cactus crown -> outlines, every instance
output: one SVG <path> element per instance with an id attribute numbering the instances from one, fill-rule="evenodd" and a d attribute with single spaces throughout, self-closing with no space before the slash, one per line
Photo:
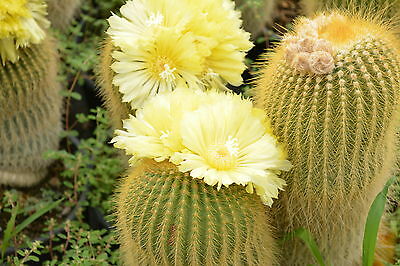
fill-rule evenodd
<path id="1" fill-rule="evenodd" d="M 343 54 L 354 48 L 357 43 L 367 39 L 384 39 L 391 43 L 397 43 L 392 34 L 388 34 L 386 27 L 372 22 L 356 16 L 348 16 L 344 15 L 339 12 L 335 12 L 328 15 L 322 14 L 313 19 L 301 18 L 297 23 L 295 33 L 286 35 L 283 42 L 284 51 L 287 63 L 300 72 L 315 74 L 328 74 L 332 72 L 335 67 L 335 61 L 337 62 L 337 55 Z"/>
<path id="2" fill-rule="evenodd" d="M 0 2 L 0 56 L 4 65 L 7 60 L 14 62 L 19 59 L 17 51 L 20 47 L 25 47 L 31 44 L 36 44 L 42 41 L 46 35 L 44 30 L 50 25 L 46 17 L 47 14 L 46 9 L 47 6 L 44 0 L 4 0 Z"/>

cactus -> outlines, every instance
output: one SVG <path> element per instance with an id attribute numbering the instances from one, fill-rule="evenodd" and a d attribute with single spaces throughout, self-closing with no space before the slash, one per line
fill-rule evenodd
<path id="1" fill-rule="evenodd" d="M 263 108 L 270 117 L 274 133 L 287 146 L 289 159 L 295 165 L 291 171 L 282 175 L 289 185 L 278 201 L 278 207 L 274 213 L 276 225 L 282 234 L 301 227 L 308 229 L 316 239 L 327 261 L 333 265 L 360 265 L 363 232 L 368 210 L 377 193 L 381 190 L 395 168 L 396 154 L 396 133 L 398 122 L 400 66 L 399 53 L 400 45 L 392 31 L 375 20 L 356 15 L 334 12 L 317 16 L 314 20 L 303 18 L 298 20 L 294 33 L 288 34 L 280 46 L 270 55 L 268 64 L 262 69 L 254 92 L 257 105 Z M 306 265 L 314 263 L 306 248 L 298 240 L 286 243 L 283 260 L 283 265 Z"/>
<path id="2" fill-rule="evenodd" d="M 99 66 L 96 71 L 98 73 L 97 78 L 98 84 L 100 89 L 99 91 L 105 103 L 106 108 L 110 114 L 111 125 L 115 128 L 122 128 L 122 120 L 127 119 L 130 113 L 134 112 L 131 108 L 129 104 L 122 102 L 122 95 L 119 91 L 117 87 L 113 85 L 112 80 L 114 79 L 115 73 L 110 67 L 115 61 L 112 57 L 112 53 L 115 49 L 109 37 L 104 43 L 100 58 L 100 62 Z"/>
<path id="3" fill-rule="evenodd" d="M 60 86 L 57 81 L 57 59 L 55 42 L 48 36 L 42 43 L 25 48 L 19 50 L 19 60 L 15 63 L 7 61 L 4 66 L 0 66 L 0 184 L 23 186 L 29 186 L 38 182 L 45 176 L 47 167 L 51 162 L 43 158 L 43 153 L 51 149 L 57 149 L 59 140 L 59 134 L 61 130 L 61 110 L 62 98 L 60 94 Z"/>
<path id="4" fill-rule="evenodd" d="M 273 17 L 275 9 L 276 4 L 276 0 L 235 0 L 236 5 L 238 9 L 242 12 L 243 25 L 246 31 L 250 32 L 252 35 L 252 40 L 259 36 L 262 32 L 267 23 L 272 25 L 273 21 Z"/>
<path id="5" fill-rule="evenodd" d="M 82 0 L 47 0 L 48 4 L 48 17 L 51 22 L 53 27 L 61 30 L 65 30 L 70 24 L 79 9 Z"/>
<path id="6" fill-rule="evenodd" d="M 381 16 L 385 16 L 389 19 L 399 15 L 400 1 L 398 0 L 301 0 L 301 4 L 303 11 L 304 15 L 312 15 L 316 12 L 326 9 L 337 8 L 350 9 L 358 12 L 360 8 L 364 9 L 368 9 L 369 12 L 373 12 Z"/>
<path id="7" fill-rule="evenodd" d="M 247 193 L 243 186 L 233 185 L 220 191 L 198 179 L 194 179 L 187 174 L 179 172 L 175 165 L 166 162 L 158 163 L 150 159 L 146 159 L 136 166 L 132 172 L 122 181 L 119 194 L 116 199 L 117 211 L 117 226 L 119 230 L 123 259 L 126 265 L 273 265 L 275 261 L 274 253 L 275 249 L 271 230 L 266 223 L 267 216 L 263 205 L 257 195 Z"/>

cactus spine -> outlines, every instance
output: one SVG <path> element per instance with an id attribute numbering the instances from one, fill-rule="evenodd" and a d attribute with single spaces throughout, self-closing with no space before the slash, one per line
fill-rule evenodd
<path id="1" fill-rule="evenodd" d="M 31 46 L 27 48 L 20 49 L 19 59 L 16 63 L 6 62 L 4 66 L 0 66 L 0 184 L 23 186 L 29 186 L 38 182 L 45 176 L 47 167 L 51 162 L 43 158 L 43 153 L 51 149 L 57 149 L 59 140 L 59 134 L 61 130 L 61 110 L 62 98 L 60 94 L 60 86 L 57 81 L 57 59 L 55 42 L 49 36 L 40 44 Z"/>
<path id="2" fill-rule="evenodd" d="M 272 24 L 274 16 L 273 18 L 276 5 L 276 0 L 257 0 L 255 4 L 254 1 L 242 0 L 235 0 L 236 5 L 238 9 L 242 12 L 243 26 L 245 30 L 251 33 L 253 39 L 260 35 L 263 31 L 265 24 Z"/>
<path id="3" fill-rule="evenodd" d="M 400 7 L 400 0 L 301 0 L 301 4 L 304 14 L 308 15 L 313 15 L 316 11 L 327 10 L 334 8 L 338 8 L 349 9 L 357 11 L 362 7 L 363 9 L 367 8 L 370 12 L 374 12 L 387 17 L 390 18 L 394 16 L 398 16 L 398 11 Z"/>
<path id="4" fill-rule="evenodd" d="M 53 27 L 58 29 L 65 30 L 70 24 L 79 9 L 82 0 L 47 0 L 48 4 L 48 17 L 51 22 Z"/>
<path id="5" fill-rule="evenodd" d="M 327 261 L 333 265 L 360 265 L 361 249 L 364 226 L 368 210 L 375 196 L 382 188 L 394 170 L 396 153 L 396 132 L 399 119 L 398 108 L 399 108 L 400 76 L 399 44 L 393 33 L 375 21 L 352 16 L 335 13 L 319 16 L 313 20 L 303 18 L 298 21 L 295 33 L 285 37 L 285 42 L 273 52 L 267 66 L 263 69 L 255 91 L 256 104 L 265 109 L 271 119 L 274 132 L 287 147 L 289 159 L 295 166 L 291 171 L 282 175 L 288 184 L 278 203 L 276 214 L 276 225 L 282 233 L 289 232 L 300 227 L 305 227 L 313 234 Z M 315 263 L 302 243 L 294 241 L 287 244 L 285 248 L 283 265 L 306 265 Z M 333 58 L 327 51 L 336 51 Z M 317 42 L 313 42 L 313 38 L 319 38 Z"/>
<path id="6" fill-rule="evenodd" d="M 169 163 L 158 163 L 146 158 L 122 182 L 119 193 L 116 199 L 117 209 L 117 225 L 120 235 L 123 258 L 126 265 L 273 265 L 275 261 L 273 239 L 266 223 L 267 216 L 264 206 L 256 195 L 247 193 L 243 187 L 235 185 L 217 191 L 215 187 L 210 186 L 199 180 L 177 171 L 177 167 Z"/>
<path id="7" fill-rule="evenodd" d="M 122 102 L 122 95 L 119 90 L 112 82 L 116 73 L 110 67 L 115 61 L 112 57 L 112 52 L 115 50 L 110 37 L 104 43 L 100 58 L 101 62 L 97 70 L 98 76 L 97 80 L 98 80 L 100 90 L 100 94 L 105 102 L 106 109 L 110 112 L 110 116 L 111 122 L 114 128 L 122 128 L 122 120 L 127 119 L 131 112 L 132 115 L 133 111 L 128 103 Z"/>

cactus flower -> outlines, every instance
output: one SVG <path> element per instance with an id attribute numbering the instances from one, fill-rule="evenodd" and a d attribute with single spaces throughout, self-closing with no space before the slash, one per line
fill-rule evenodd
<path id="1" fill-rule="evenodd" d="M 0 55 L 3 65 L 8 60 L 15 63 L 18 59 L 18 49 L 29 46 L 31 44 L 38 44 L 46 38 L 45 29 L 49 26 L 49 22 L 46 18 L 47 12 L 46 10 L 47 6 L 44 0 L 2 0 L 0 3 Z"/>

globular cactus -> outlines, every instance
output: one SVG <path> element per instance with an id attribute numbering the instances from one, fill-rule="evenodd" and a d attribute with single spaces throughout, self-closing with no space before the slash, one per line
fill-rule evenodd
<path id="1" fill-rule="evenodd" d="M 59 140 L 59 134 L 61 130 L 61 114 L 62 98 L 60 94 L 60 85 L 57 81 L 57 65 L 58 59 L 54 40 L 44 30 L 48 24 L 45 18 L 45 4 L 40 0 L 30 0 L 26 1 L 16 1 L 4 6 L 0 4 L 0 30 L 0 56 L 3 62 L 0 66 L 0 184 L 20 186 L 29 186 L 39 182 L 45 176 L 47 166 L 52 162 L 43 158 L 44 153 L 51 149 L 57 149 Z M 6 27 L 12 23 L 13 27 Z"/>
<path id="2" fill-rule="evenodd" d="M 248 194 L 242 186 L 234 185 L 217 191 L 215 187 L 210 186 L 201 181 L 181 172 L 171 163 L 157 163 L 151 160 L 145 160 L 135 167 L 133 171 L 123 180 L 116 200 L 117 212 L 117 226 L 120 232 L 121 249 L 125 265 L 275 265 L 275 242 L 267 222 L 268 218 L 265 208 L 256 194 Z"/>
<path id="3" fill-rule="evenodd" d="M 286 182 L 278 177 L 281 172 L 289 170 L 291 166 L 270 130 L 265 115 L 262 110 L 254 108 L 251 102 L 237 95 L 212 92 L 194 91 L 190 89 L 178 88 L 172 92 L 160 94 L 146 101 L 141 109 L 137 110 L 136 115 L 124 121 L 124 130 L 117 130 L 113 141 L 116 147 L 123 149 L 132 157 L 130 161 L 132 169 L 128 175 L 122 182 L 117 199 L 117 223 L 125 264 L 133 265 L 274 265 L 276 261 L 275 243 L 268 220 L 270 209 L 266 209 L 263 204 L 270 206 Z"/>
<path id="4" fill-rule="evenodd" d="M 128 2 L 120 8 L 121 16 L 113 15 L 108 19 L 110 26 L 107 32 L 109 36 L 106 40 L 101 55 L 101 65 L 98 70 L 100 92 L 103 97 L 115 128 L 121 128 L 121 120 L 128 118 L 128 113 L 134 113 L 143 103 L 147 98 L 162 92 L 171 91 L 180 86 L 205 89 L 212 88 L 226 89 L 225 84 L 239 85 L 243 82 L 241 75 L 246 68 L 244 61 L 245 54 L 253 45 L 249 40 L 250 34 L 241 29 L 240 13 L 234 9 L 234 3 L 230 0 L 207 0 L 203 1 L 187 0 L 172 0 L 167 2 L 162 0 L 137 0 Z"/>
<path id="5" fill-rule="evenodd" d="M 59 137 L 61 130 L 61 119 L 62 97 L 60 93 L 61 88 L 57 80 L 57 55 L 54 41 L 49 37 L 43 43 L 20 50 L 20 60 L 15 63 L 6 62 L 5 66 L 0 67 L 0 172 L 0 183 L 21 186 L 30 186 L 40 181 L 46 174 L 46 168 L 52 162 L 43 158 L 45 151 L 58 149 Z"/>
<path id="6" fill-rule="evenodd" d="M 301 227 L 308 229 L 315 238 L 327 262 L 333 265 L 360 265 L 361 249 L 365 222 L 370 205 L 377 194 L 394 171 L 397 151 L 396 133 L 399 121 L 400 68 L 400 45 L 393 32 L 377 20 L 370 18 L 333 12 L 319 15 L 313 19 L 300 18 L 297 22 L 294 32 L 285 36 L 282 43 L 269 56 L 269 61 L 261 71 L 254 93 L 257 105 L 263 108 L 271 119 L 273 130 L 281 142 L 287 146 L 289 160 L 295 165 L 291 171 L 282 175 L 289 185 L 278 201 L 275 221 L 279 231 L 283 234 Z M 315 262 L 301 241 L 293 241 L 286 244 L 283 259 L 283 265 L 307 265 Z"/>
<path id="7" fill-rule="evenodd" d="M 252 39 L 256 38 L 263 33 L 263 29 L 265 28 L 266 24 L 272 25 L 276 8 L 277 0 L 235 0 L 236 5 L 238 9 L 242 12 L 243 25 L 244 29 L 252 34 Z"/>
<path id="8" fill-rule="evenodd" d="M 73 19 L 77 12 L 80 8 L 82 0 L 47 0 L 48 6 L 48 17 L 53 27 L 57 29 L 64 30 L 70 25 Z"/>

